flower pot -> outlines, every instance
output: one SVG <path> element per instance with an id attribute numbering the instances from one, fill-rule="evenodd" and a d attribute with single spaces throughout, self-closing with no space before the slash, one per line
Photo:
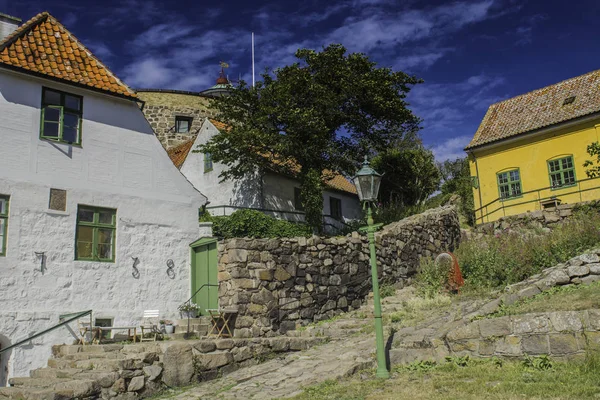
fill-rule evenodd
<path id="1" fill-rule="evenodd" d="M 196 318 L 197 314 L 197 311 L 193 310 L 189 310 L 191 311 L 183 311 L 180 313 L 182 318 L 183 319 L 192 318 Z"/>
<path id="2" fill-rule="evenodd" d="M 168 334 L 173 334 L 174 332 L 174 326 L 172 325 L 165 325 L 165 332 Z"/>

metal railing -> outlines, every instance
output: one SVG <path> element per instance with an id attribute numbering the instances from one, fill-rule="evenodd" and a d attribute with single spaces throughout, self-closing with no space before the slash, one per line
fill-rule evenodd
<path id="1" fill-rule="evenodd" d="M 535 209 L 540 210 L 544 201 L 549 200 L 558 200 L 567 196 L 575 195 L 579 195 L 578 203 L 584 201 L 584 194 L 591 191 L 600 189 L 600 177 L 596 177 L 579 180 L 574 184 L 559 186 L 550 186 L 523 192 L 518 197 L 501 198 L 499 197 L 492 201 L 474 210 L 475 218 L 475 222 L 478 224 L 490 222 L 490 217 L 497 213 L 501 213 L 501 215 L 492 219 L 494 220 L 507 215 L 507 210 L 516 207 L 535 203 Z"/>
<path id="2" fill-rule="evenodd" d="M 29 337 L 9 346 L 5 348 L 0 349 L 0 354 L 1 354 L 31 341 L 32 340 L 46 334 L 87 315 L 91 315 L 93 310 L 88 310 L 82 312 L 76 313 L 72 313 L 59 316 L 59 319 L 63 319 L 67 317 L 72 317 L 55 325 L 41 332 L 35 334 Z"/>

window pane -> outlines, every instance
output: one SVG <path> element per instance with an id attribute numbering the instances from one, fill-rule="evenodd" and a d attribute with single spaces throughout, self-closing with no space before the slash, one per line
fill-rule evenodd
<path id="1" fill-rule="evenodd" d="M 55 91 L 51 90 L 44 90 L 44 97 L 43 102 L 44 104 L 61 105 L 61 96 L 60 92 Z"/>
<path id="2" fill-rule="evenodd" d="M 4 254 L 4 235 L 6 223 L 6 221 L 4 218 L 0 218 L 0 254 Z"/>
<path id="3" fill-rule="evenodd" d="M 510 171 L 510 177 L 511 181 L 518 181 L 519 179 L 519 171 L 517 170 L 513 171 Z"/>
<path id="4" fill-rule="evenodd" d="M 575 180 L 574 171 L 570 170 L 572 171 L 566 171 L 564 174 L 564 180 L 566 184 L 576 183 L 575 182 Z"/>
<path id="5" fill-rule="evenodd" d="M 45 137 L 59 138 L 59 125 L 58 123 L 48 122 L 44 122 L 43 135 Z"/>
<path id="6" fill-rule="evenodd" d="M 4 198 L 0 198 L 0 214 L 6 214 L 7 212 L 7 200 Z"/>
<path id="7" fill-rule="evenodd" d="M 114 211 L 110 210 L 102 211 L 103 210 L 99 211 L 99 220 L 98 222 L 102 224 L 113 224 L 113 221 Z"/>
<path id="8" fill-rule="evenodd" d="M 92 248 L 93 250 L 93 234 L 94 228 L 85 226 L 77 226 L 77 258 L 93 258 Z"/>
<path id="9" fill-rule="evenodd" d="M 181 119 L 176 121 L 176 127 L 177 133 L 185 133 L 189 132 L 189 120 L 185 119 Z"/>
<path id="10" fill-rule="evenodd" d="M 77 143 L 78 141 L 78 132 L 77 128 L 64 126 L 63 129 L 63 135 L 62 139 L 66 142 L 71 143 Z"/>
<path id="11" fill-rule="evenodd" d="M 93 210 L 83 208 L 79 208 L 78 213 L 78 219 L 79 221 L 88 222 L 93 222 L 94 212 Z"/>
<path id="12" fill-rule="evenodd" d="M 550 169 L 550 171 L 553 172 L 557 171 L 559 168 L 559 162 L 557 161 L 552 161 L 549 163 Z"/>
<path id="13" fill-rule="evenodd" d="M 60 108 L 46 107 L 44 109 L 44 121 L 48 121 L 58 123 L 60 120 Z"/>
<path id="14" fill-rule="evenodd" d="M 81 110 L 81 99 L 78 97 L 66 94 L 65 95 L 65 107 L 75 110 Z"/>
<path id="15" fill-rule="evenodd" d="M 75 114 L 66 112 L 64 113 L 63 122 L 64 126 L 73 127 L 78 127 L 79 125 L 79 116 Z"/>
<path id="16" fill-rule="evenodd" d="M 552 174 L 551 177 L 552 186 L 558 186 L 562 185 L 561 178 L 560 174 Z"/>
<path id="17" fill-rule="evenodd" d="M 498 180 L 500 184 L 507 183 L 508 181 L 508 175 L 507 173 L 503 173 L 498 175 Z"/>
<path id="18" fill-rule="evenodd" d="M 100 259 L 112 259 L 112 253 L 113 229 L 98 229 L 98 239 L 97 254 Z"/>

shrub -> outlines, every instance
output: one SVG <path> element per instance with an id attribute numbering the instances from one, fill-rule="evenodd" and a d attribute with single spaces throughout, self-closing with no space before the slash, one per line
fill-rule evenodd
<path id="1" fill-rule="evenodd" d="M 416 284 L 418 295 L 427 299 L 432 299 L 443 290 L 448 280 L 449 272 L 446 266 L 441 266 L 437 264 L 430 258 L 425 258 L 421 260 L 419 271 L 416 277 Z"/>
<path id="2" fill-rule="evenodd" d="M 528 235 L 520 233 L 509 233 L 472 239 L 462 243 L 456 252 L 462 273 L 467 284 L 492 288 L 511 284 L 522 280 L 539 272 L 544 269 L 565 261 L 600 243 L 600 216 L 596 213 L 580 213 L 570 220 L 556 227 L 549 233 L 542 235 Z"/>
<path id="3" fill-rule="evenodd" d="M 288 221 L 275 219 L 256 210 L 242 209 L 235 212 L 228 216 L 211 216 L 207 213 L 203 214 L 200 219 L 206 221 L 213 222 L 213 234 L 218 237 L 228 238 L 239 237 L 268 238 L 269 237 L 290 237 L 309 236 L 313 233 L 311 227 L 303 223 L 296 223 Z"/>

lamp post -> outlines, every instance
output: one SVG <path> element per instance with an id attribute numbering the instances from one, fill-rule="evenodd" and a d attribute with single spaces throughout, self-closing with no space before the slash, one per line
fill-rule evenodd
<path id="1" fill-rule="evenodd" d="M 352 179 L 356 187 L 359 198 L 367 212 L 367 226 L 360 229 L 367 232 L 367 236 L 369 241 L 370 259 L 374 302 L 374 311 L 376 342 L 377 369 L 376 376 L 379 378 L 389 378 L 389 372 L 387 369 L 384 348 L 383 328 L 379 289 L 378 278 L 375 243 L 375 231 L 379 228 L 380 224 L 375 225 L 372 216 L 372 203 L 376 201 L 382 176 L 371 168 L 366 155 L 362 167 Z"/>

